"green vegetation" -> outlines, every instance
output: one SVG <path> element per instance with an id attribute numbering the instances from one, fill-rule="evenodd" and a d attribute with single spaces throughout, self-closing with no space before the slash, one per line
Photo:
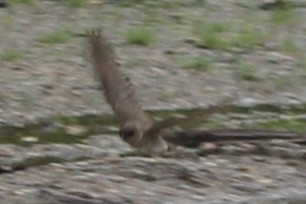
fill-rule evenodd
<path id="1" fill-rule="evenodd" d="M 159 24 L 160 25 L 162 23 L 163 19 L 159 12 L 158 13 L 158 9 L 145 7 L 145 15 L 143 19 L 143 21 L 142 19 L 144 25 L 155 25 Z"/>
<path id="2" fill-rule="evenodd" d="M 169 10 L 173 10 L 178 9 L 181 5 L 182 7 L 183 1 L 165 1 L 163 0 L 158 2 L 160 3 L 158 4 L 160 8 L 166 9 Z"/>
<path id="3" fill-rule="evenodd" d="M 132 28 L 128 30 L 125 34 L 126 41 L 131 44 L 135 44 L 139 45 L 146 46 L 153 42 L 154 38 L 153 33 L 148 29 L 141 27 L 137 27 L 139 28 Z"/>
<path id="4" fill-rule="evenodd" d="M 235 2 L 237 3 L 236 4 L 240 6 L 248 9 L 252 9 L 253 10 L 258 9 L 258 2 L 254 1 L 244 0 L 239 0 Z"/>
<path id="5" fill-rule="evenodd" d="M 306 127 L 303 120 L 293 118 L 291 119 L 277 119 L 269 121 L 258 123 L 253 125 L 256 126 L 258 128 L 260 128 L 270 130 L 289 131 L 301 132 L 305 132 L 306 131 Z"/>
<path id="6" fill-rule="evenodd" d="M 28 107 L 27 108 L 35 105 L 35 100 L 31 96 L 27 94 L 22 92 L 21 94 L 20 92 L 20 98 L 18 98 L 18 100 L 24 107 Z"/>
<path id="7" fill-rule="evenodd" d="M 5 101 L 8 97 L 4 92 L 0 90 L 0 103 Z"/>
<path id="8" fill-rule="evenodd" d="M 144 63 L 145 59 L 137 57 L 131 57 L 133 58 L 129 58 L 126 63 L 126 66 L 129 67 L 135 67 L 140 65 Z"/>
<path id="9" fill-rule="evenodd" d="M 121 6 L 128 7 L 126 6 L 131 6 L 139 4 L 143 4 L 147 1 L 145 0 L 122 0 L 118 1 L 111 1 L 109 2 L 113 2 Z"/>
<path id="10" fill-rule="evenodd" d="M 9 50 L 4 50 L 1 55 L 1 59 L 5 61 L 15 61 L 21 59 L 25 57 L 25 53 L 19 51 L 8 49 Z"/>
<path id="11" fill-rule="evenodd" d="M 304 73 L 306 70 L 306 56 L 302 56 L 304 57 L 301 57 L 297 63 L 297 66 L 301 67 L 301 68 L 303 71 Z"/>
<path id="12" fill-rule="evenodd" d="M 19 4 L 30 4 L 34 3 L 34 0 L 8 0 L 8 3 Z"/>
<path id="13" fill-rule="evenodd" d="M 196 57 L 198 58 L 191 58 L 191 59 L 189 58 L 181 59 L 182 67 L 188 69 L 196 69 L 207 70 L 209 68 L 212 63 L 213 62 L 209 59 L 201 57 Z"/>
<path id="14" fill-rule="evenodd" d="M 29 167 L 39 166 L 41 165 L 45 165 L 51 163 L 60 163 L 65 161 L 65 160 L 58 157 L 52 156 L 34 156 L 36 157 L 32 157 L 19 161 L 18 160 L 13 162 L 11 165 L 11 169 L 14 170 L 21 170 L 25 169 Z"/>
<path id="15" fill-rule="evenodd" d="M 286 52 L 293 52 L 297 51 L 297 47 L 293 40 L 291 39 L 293 38 L 287 37 L 285 39 L 284 37 L 281 47 L 281 49 Z"/>
<path id="16" fill-rule="evenodd" d="M 197 46 L 201 48 L 216 49 L 225 50 L 229 48 L 229 42 L 221 34 L 225 31 L 225 27 L 221 24 L 217 23 L 211 23 L 209 24 L 197 25 L 196 29 L 195 30 L 195 35 L 196 35 L 198 39 Z"/>
<path id="17" fill-rule="evenodd" d="M 41 37 L 37 40 L 40 42 L 46 44 L 53 44 L 64 43 L 68 42 L 71 37 L 71 34 L 68 32 L 64 30 L 59 30 L 51 33 L 41 35 Z"/>
<path id="18" fill-rule="evenodd" d="M 286 24 L 294 20 L 295 15 L 293 9 L 288 6 L 289 5 L 285 5 L 281 7 L 273 11 L 273 12 L 270 17 L 270 19 L 271 23 L 278 24 Z"/>
<path id="19" fill-rule="evenodd" d="M 256 29 L 251 27 L 247 27 L 242 29 L 241 29 L 239 33 L 237 35 L 232 41 L 232 44 L 239 47 L 247 48 L 251 48 L 262 43 L 263 39 L 263 35 L 259 29 Z"/>
<path id="20" fill-rule="evenodd" d="M 207 2 L 207 0 L 193 0 L 193 5 L 198 6 L 202 6 L 206 4 Z"/>
<path id="21" fill-rule="evenodd" d="M 260 80 L 257 75 L 256 77 L 255 70 L 256 72 L 255 67 L 252 66 L 238 61 L 236 64 L 235 69 L 234 71 L 239 78 L 248 81 L 260 81 Z"/>
<path id="22" fill-rule="evenodd" d="M 68 0 L 68 2 L 69 6 L 75 8 L 82 7 L 86 4 L 86 0 Z"/>
<path id="23" fill-rule="evenodd" d="M 162 90 L 158 91 L 157 95 L 157 99 L 161 101 L 165 102 L 173 100 L 173 99 L 176 95 L 177 94 L 173 91 L 165 90 Z"/>
<path id="24" fill-rule="evenodd" d="M 27 142 L 22 141 L 22 137 L 26 135 L 30 135 L 38 138 L 39 143 L 77 143 L 91 135 L 103 132 L 104 133 L 113 134 L 115 133 L 107 128 L 117 123 L 113 116 L 107 115 L 102 117 L 93 115 L 86 115 L 81 117 L 64 117 L 56 116 L 43 119 L 39 122 L 35 124 L 27 124 L 23 127 L 6 126 L 0 128 L 0 143 L 10 143 L 18 145 L 27 145 Z M 76 137 L 67 133 L 64 127 L 71 125 L 81 125 L 86 127 L 87 131 Z M 45 131 L 45 126 L 54 123 L 58 123 L 63 125 L 63 126 L 56 128 L 51 132 Z"/>
<path id="25" fill-rule="evenodd" d="M 279 77 L 281 78 L 276 79 L 275 83 L 275 87 L 279 90 L 283 90 L 292 85 L 289 77 L 283 76 L 284 77 Z"/>
<path id="26" fill-rule="evenodd" d="M 114 126 L 117 122 L 113 115 L 106 115 L 102 116 L 92 115 L 84 115 L 86 116 L 74 117 L 62 117 L 56 116 L 44 119 L 34 124 L 26 124 L 22 127 L 4 126 L 0 128 L 0 143 L 10 143 L 18 145 L 27 145 L 29 144 L 21 139 L 26 135 L 38 138 L 38 143 L 78 143 L 92 135 L 104 133 L 107 134 L 117 134 L 117 130 L 112 130 L 108 127 Z M 305 112 L 306 105 L 282 107 L 273 105 L 260 104 L 253 107 L 241 107 L 233 106 L 229 108 L 226 116 L 222 112 L 222 108 L 217 108 L 215 112 L 209 118 L 205 117 L 206 109 L 186 109 L 170 110 L 148 111 L 155 118 L 157 117 L 163 119 L 180 115 L 191 117 L 198 116 L 202 114 L 204 117 L 198 120 L 182 125 L 183 128 L 189 128 L 208 127 L 212 128 L 223 127 L 231 120 L 231 114 L 246 115 L 240 119 L 244 121 L 247 115 L 251 122 L 254 113 L 261 112 L 263 115 L 266 111 L 270 117 L 267 121 L 263 122 L 259 120 L 261 122 L 256 122 L 256 119 L 251 123 L 243 124 L 243 128 L 258 128 L 278 130 L 306 131 L 305 121 L 295 116 Z M 65 127 L 71 125 L 80 125 L 86 127 L 86 131 L 77 137 L 73 135 L 69 135 L 66 130 Z M 175 92 L 163 92 L 161 96 L 165 100 L 171 99 L 175 96 Z M 46 126 L 54 124 L 63 124 L 50 131 L 46 131 Z M 283 119 L 278 117 L 281 115 L 292 116 L 292 119 Z M 272 118 L 271 113 L 278 113 Z M 234 118 L 235 122 L 240 118 Z M 258 119 L 258 113 L 255 117 Z"/>

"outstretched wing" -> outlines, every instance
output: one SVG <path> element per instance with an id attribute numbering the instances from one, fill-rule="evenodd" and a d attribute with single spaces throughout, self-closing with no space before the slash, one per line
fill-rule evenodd
<path id="1" fill-rule="evenodd" d="M 128 78 L 123 75 L 118 68 L 118 65 L 115 60 L 115 53 L 113 49 L 107 40 L 103 35 L 100 30 L 92 30 L 89 34 L 89 38 L 91 49 L 91 57 L 92 63 L 95 73 L 100 81 L 104 88 L 104 93 L 107 101 L 111 106 L 113 110 L 119 119 L 122 125 L 128 122 L 134 121 L 139 123 L 145 129 L 149 129 L 152 125 L 152 121 L 150 117 L 142 110 L 142 108 L 136 99 L 132 85 Z"/>
<path id="2" fill-rule="evenodd" d="M 215 106 L 211 106 L 205 109 L 199 110 L 197 110 L 186 117 L 182 118 L 171 117 L 159 122 L 155 123 L 153 127 L 149 130 L 148 134 L 152 134 L 153 135 L 158 134 L 165 129 L 171 128 L 177 125 L 181 125 L 192 122 L 196 122 L 196 121 L 208 119 L 211 115 L 218 112 L 218 113 L 222 113 L 224 114 L 229 112 L 232 111 L 233 107 L 231 104 L 235 98 L 238 94 L 239 93 L 235 93 L 232 97 L 228 98 L 226 98 L 220 102 Z"/>

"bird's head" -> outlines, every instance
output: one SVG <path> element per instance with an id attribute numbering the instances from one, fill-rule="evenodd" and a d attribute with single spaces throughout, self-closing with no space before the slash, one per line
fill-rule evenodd
<path id="1" fill-rule="evenodd" d="M 133 147 L 137 149 L 142 152 L 150 154 L 161 154 L 170 151 L 170 147 L 168 143 L 161 138 L 160 136 L 156 135 L 151 135 L 147 134 L 147 130 L 144 130 L 139 124 L 135 123 L 127 123 L 120 129 L 119 136 L 126 142 Z"/>
<path id="2" fill-rule="evenodd" d="M 137 147 L 137 145 L 141 139 L 143 135 L 144 132 L 137 123 L 133 122 L 129 123 L 127 123 L 121 128 L 119 132 L 119 136 L 126 142 L 133 146 Z"/>

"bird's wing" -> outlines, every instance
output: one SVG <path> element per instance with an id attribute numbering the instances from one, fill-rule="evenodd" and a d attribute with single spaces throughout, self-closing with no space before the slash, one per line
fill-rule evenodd
<path id="1" fill-rule="evenodd" d="M 165 129 L 171 128 L 177 125 L 181 125 L 192 122 L 196 122 L 200 120 L 205 120 L 209 118 L 212 114 L 217 113 L 221 113 L 225 114 L 232 111 L 233 110 L 233 106 L 231 104 L 235 98 L 235 96 L 239 93 L 235 93 L 235 95 L 229 98 L 224 99 L 215 106 L 211 106 L 205 109 L 200 110 L 196 110 L 196 112 L 194 112 L 183 118 L 171 117 L 159 122 L 156 122 L 153 127 L 149 130 L 149 134 L 158 134 Z"/>
<path id="2" fill-rule="evenodd" d="M 123 75 L 120 71 L 116 62 L 115 57 L 115 53 L 112 47 L 107 40 L 103 35 L 101 31 L 97 29 L 89 32 L 89 41 L 91 48 L 91 60 L 95 73 L 104 89 L 104 94 L 108 103 L 110 104 L 113 110 L 119 119 L 122 125 L 130 121 L 137 122 L 144 127 L 142 128 L 149 129 L 152 125 L 152 121 L 150 117 L 145 113 L 139 103 L 137 102 L 132 85 L 128 78 Z"/>

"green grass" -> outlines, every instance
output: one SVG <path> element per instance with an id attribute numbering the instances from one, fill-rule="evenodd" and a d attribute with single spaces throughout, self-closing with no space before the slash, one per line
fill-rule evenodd
<path id="1" fill-rule="evenodd" d="M 256 72 L 255 67 L 252 66 L 248 64 L 243 63 L 239 61 L 238 61 L 235 67 L 235 70 L 234 70 L 236 74 L 240 79 L 248 81 L 260 81 L 260 79 L 256 75 L 255 70 Z"/>
<path id="2" fill-rule="evenodd" d="M 21 59 L 25 57 L 25 53 L 19 51 L 8 49 L 9 50 L 4 50 L 1 55 L 1 59 L 5 61 L 15 61 Z"/>
<path id="3" fill-rule="evenodd" d="M 225 50 L 229 48 L 229 42 L 221 34 L 225 31 L 225 27 L 221 24 L 217 23 L 211 23 L 209 24 L 197 25 L 195 30 L 195 34 L 198 39 L 197 44 L 197 46 L 201 48 L 212 49 L 216 49 Z"/>
<path id="4" fill-rule="evenodd" d="M 283 76 L 284 77 L 280 77 L 276 79 L 274 83 L 276 88 L 279 90 L 284 90 L 289 87 L 293 85 L 292 84 L 289 77 Z"/>
<path id="5" fill-rule="evenodd" d="M 86 0 L 68 0 L 68 3 L 70 7 L 77 8 L 82 7 L 86 4 Z"/>
<path id="6" fill-rule="evenodd" d="M 286 52 L 294 52 L 298 50 L 298 49 L 292 38 L 288 37 L 284 38 L 282 43 L 281 46 L 281 50 L 285 51 Z"/>
<path id="7" fill-rule="evenodd" d="M 241 29 L 240 31 L 234 39 L 233 37 L 232 44 L 239 47 L 248 48 L 252 48 L 257 45 L 260 45 L 263 41 L 263 35 L 260 30 L 253 28 L 246 27 L 246 28 Z"/>
<path id="8" fill-rule="evenodd" d="M 236 4 L 240 6 L 251 10 L 251 9 L 253 10 L 257 10 L 258 8 L 258 3 L 256 1 L 242 0 L 237 0 L 236 3 Z"/>
<path id="9" fill-rule="evenodd" d="M 128 67 L 135 67 L 139 66 L 145 62 L 145 59 L 137 57 L 131 57 L 133 58 L 129 58 L 126 62 L 125 65 Z"/>
<path id="10" fill-rule="evenodd" d="M 196 58 L 192 58 L 186 59 L 188 58 L 182 59 L 180 60 L 183 68 L 190 69 L 196 69 L 207 70 L 210 66 L 212 63 L 213 62 L 209 59 L 202 57 L 198 57 Z"/>
<path id="11" fill-rule="evenodd" d="M 7 3 L 18 4 L 30 4 L 34 3 L 34 0 L 6 0 L 9 2 Z"/>
<path id="12" fill-rule="evenodd" d="M 41 35 L 38 41 L 45 44 L 55 44 L 64 43 L 68 42 L 71 37 L 71 35 L 66 31 L 62 30 L 58 30 L 51 33 Z"/>
<path id="13" fill-rule="evenodd" d="M 24 107 L 28 107 L 26 108 L 34 106 L 36 101 L 35 102 L 34 98 L 25 93 L 21 92 L 23 93 L 20 93 L 20 98 L 18 100 L 23 106 Z"/>
<path id="14" fill-rule="evenodd" d="M 196 6 L 202 6 L 206 4 L 207 4 L 207 0 L 193 0 L 193 5 Z"/>
<path id="15" fill-rule="evenodd" d="M 148 29 L 141 27 L 137 28 L 132 28 L 128 30 L 125 34 L 126 41 L 131 44 L 141 45 L 142 46 L 146 46 L 152 43 L 154 39 L 153 33 Z"/>
<path id="16" fill-rule="evenodd" d="M 294 20 L 294 16 L 295 17 L 293 9 L 288 6 L 284 6 L 277 9 L 272 12 L 270 18 L 270 22 L 276 24 L 286 24 Z"/>
<path id="17" fill-rule="evenodd" d="M 165 90 L 161 90 L 159 91 L 158 91 L 157 95 L 157 99 L 160 101 L 166 102 L 173 101 L 173 97 L 174 98 L 176 97 L 176 93 L 173 91 Z"/>
<path id="18" fill-rule="evenodd" d="M 163 1 L 159 1 L 159 7 L 165 9 L 169 11 L 170 10 L 174 10 L 179 8 L 183 5 L 180 4 L 184 2 L 185 1 L 167 1 L 161 0 Z"/>
<path id="19" fill-rule="evenodd" d="M 303 71 L 304 74 L 306 74 L 306 56 L 303 56 L 302 54 L 302 56 L 297 63 L 296 63 L 298 67 L 300 67 Z"/>
<path id="20" fill-rule="evenodd" d="M 5 100 L 9 98 L 5 93 L 0 90 L 0 102 L 4 102 Z"/>
<path id="21" fill-rule="evenodd" d="M 260 128 L 270 130 L 286 131 L 305 132 L 306 130 L 305 121 L 296 119 L 278 119 L 280 120 L 269 121 L 262 123 L 260 123 L 256 124 L 257 128 Z"/>
<path id="22" fill-rule="evenodd" d="M 128 7 L 133 6 L 139 4 L 143 4 L 147 1 L 145 0 L 122 0 L 118 1 L 110 1 L 115 3 L 116 3 L 116 4 L 121 6 Z"/>
<path id="23" fill-rule="evenodd" d="M 159 10 L 154 8 L 149 7 L 148 9 L 148 7 L 144 7 L 145 11 L 144 10 L 145 14 L 145 15 L 142 21 L 143 23 L 143 25 L 153 25 L 162 24 L 163 22 L 163 18 L 158 11 Z"/>

